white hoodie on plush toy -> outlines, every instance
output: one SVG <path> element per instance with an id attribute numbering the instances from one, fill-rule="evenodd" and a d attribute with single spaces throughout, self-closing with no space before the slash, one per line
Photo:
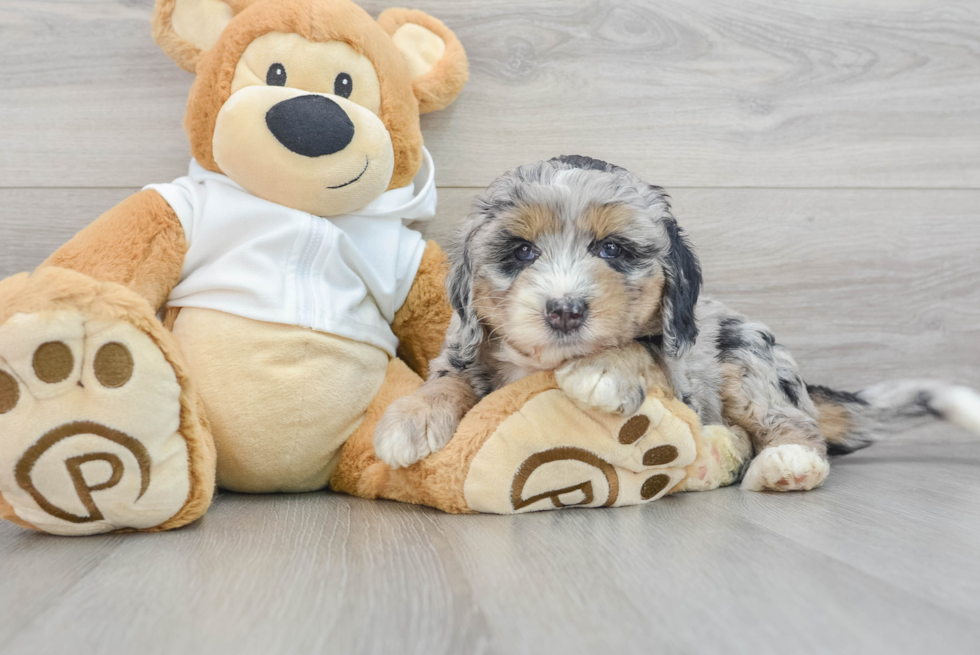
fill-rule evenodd
<path id="1" fill-rule="evenodd" d="M 324 218 L 257 198 L 224 175 L 206 170 L 192 160 L 189 174 L 170 183 L 146 186 L 160 193 L 177 214 L 189 245 L 180 283 L 173 289 L 167 302 L 168 306 L 212 309 L 254 320 L 306 327 L 376 346 L 394 358 L 398 342 L 389 325 L 406 299 L 422 259 L 425 243 L 420 234 L 404 225 L 408 221 L 432 218 L 435 212 L 437 198 L 432 160 L 427 150 L 423 149 L 423 163 L 412 184 L 388 191 L 362 209 L 348 214 Z"/>

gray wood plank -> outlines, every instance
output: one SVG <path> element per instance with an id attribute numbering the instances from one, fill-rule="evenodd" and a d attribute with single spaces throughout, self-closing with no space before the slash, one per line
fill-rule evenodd
<path id="1" fill-rule="evenodd" d="M 222 495 L 205 519 L 174 533 L 69 539 L 34 535 L 7 524 L 0 526 L 0 617 L 0 653 L 111 652 L 175 653 L 356 652 L 360 653 L 711 652 L 726 650 L 766 653 L 810 653 L 929 652 L 970 653 L 980 638 L 974 590 L 980 567 L 966 550 L 976 551 L 977 477 L 961 475 L 980 463 L 980 444 L 942 447 L 882 446 L 840 462 L 825 488 L 808 494 L 751 494 L 735 489 L 679 496 L 639 508 L 554 512 L 512 517 L 444 515 L 427 509 L 329 494 L 262 496 Z M 947 494 L 932 497 L 920 484 L 925 478 L 959 481 Z M 929 508 L 959 498 L 931 516 Z M 934 543 L 937 530 L 948 543 Z"/>
<path id="2" fill-rule="evenodd" d="M 739 513 L 754 524 L 820 552 L 931 603 L 974 621 L 980 613 L 980 576 L 965 573 L 974 569 L 980 542 L 980 498 L 976 480 L 980 465 L 980 446 L 974 438 L 969 444 L 885 443 L 833 461 L 830 478 L 821 493 L 790 498 L 777 494 L 742 494 L 736 498 Z M 712 501 L 725 507 L 728 498 L 711 496 Z M 949 432 L 949 428 L 934 425 L 932 433 Z"/>
<path id="3" fill-rule="evenodd" d="M 457 105 L 423 119 L 427 142 L 435 157 L 441 186 L 483 186 L 504 170 L 533 159 L 571 153 L 598 156 L 647 174 L 666 186 L 896 187 L 978 188 L 980 178 L 980 5 L 970 1 L 890 0 L 833 1 L 816 4 L 799 0 L 728 2 L 724 0 L 539 0 L 532 5 L 520 0 L 418 0 L 412 4 L 445 20 L 460 35 L 472 61 L 472 79 Z M 172 178 L 186 170 L 187 148 L 180 124 L 191 76 L 172 65 L 150 40 L 148 22 L 151 0 L 1 0 L 0 21 L 0 186 L 135 186 Z M 385 0 L 368 0 L 362 4 L 374 14 L 391 4 Z"/>
<path id="4" fill-rule="evenodd" d="M 691 235 L 705 270 L 706 292 L 770 326 L 796 356 L 808 380 L 854 390 L 888 377 L 941 377 L 980 388 L 980 228 L 980 191 L 679 189 L 673 195 L 676 217 Z M 0 243 L 0 277 L 32 268 L 97 215 L 136 189 L 0 189 L 0 228 L 7 237 Z M 417 227 L 444 245 L 457 221 L 467 213 L 479 189 L 441 189 L 438 217 Z"/>

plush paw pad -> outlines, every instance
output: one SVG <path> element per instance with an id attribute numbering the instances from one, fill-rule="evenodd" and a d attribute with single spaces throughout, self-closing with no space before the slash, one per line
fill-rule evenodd
<path id="1" fill-rule="evenodd" d="M 67 312 L 48 316 L 17 314 L 0 327 L 0 494 L 19 519 L 46 531 L 59 534 L 91 534 L 122 528 L 150 528 L 174 516 L 187 500 L 190 485 L 187 443 L 180 435 L 180 387 L 173 370 L 151 338 L 125 322 L 85 321 L 82 315 Z"/>
<path id="2" fill-rule="evenodd" d="M 821 485 L 829 473 L 829 464 L 826 458 L 810 447 L 798 444 L 785 444 L 763 449 L 752 461 L 743 479 L 742 488 L 753 491 L 762 491 L 767 490 L 780 491 L 809 490 Z"/>

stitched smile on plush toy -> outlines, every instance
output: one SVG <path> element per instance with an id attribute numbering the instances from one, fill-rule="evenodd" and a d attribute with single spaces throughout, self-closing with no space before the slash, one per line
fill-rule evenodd
<path id="1" fill-rule="evenodd" d="M 336 186 L 328 186 L 327 189 L 337 189 L 342 188 L 351 184 L 358 181 L 364 174 L 367 170 L 371 161 L 366 157 L 365 160 L 365 164 L 364 168 L 358 176 L 352 180 Z"/>

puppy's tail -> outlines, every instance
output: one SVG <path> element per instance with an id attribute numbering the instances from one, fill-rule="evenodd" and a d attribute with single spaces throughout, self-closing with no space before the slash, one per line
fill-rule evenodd
<path id="1" fill-rule="evenodd" d="M 838 455 L 850 453 L 894 433 L 937 419 L 948 421 L 980 436 L 980 394 L 967 387 L 929 380 L 907 380 L 881 383 L 866 388 L 856 393 L 843 392 L 816 385 L 807 385 L 807 391 L 819 411 L 818 424 L 827 441 L 829 455 Z"/>

